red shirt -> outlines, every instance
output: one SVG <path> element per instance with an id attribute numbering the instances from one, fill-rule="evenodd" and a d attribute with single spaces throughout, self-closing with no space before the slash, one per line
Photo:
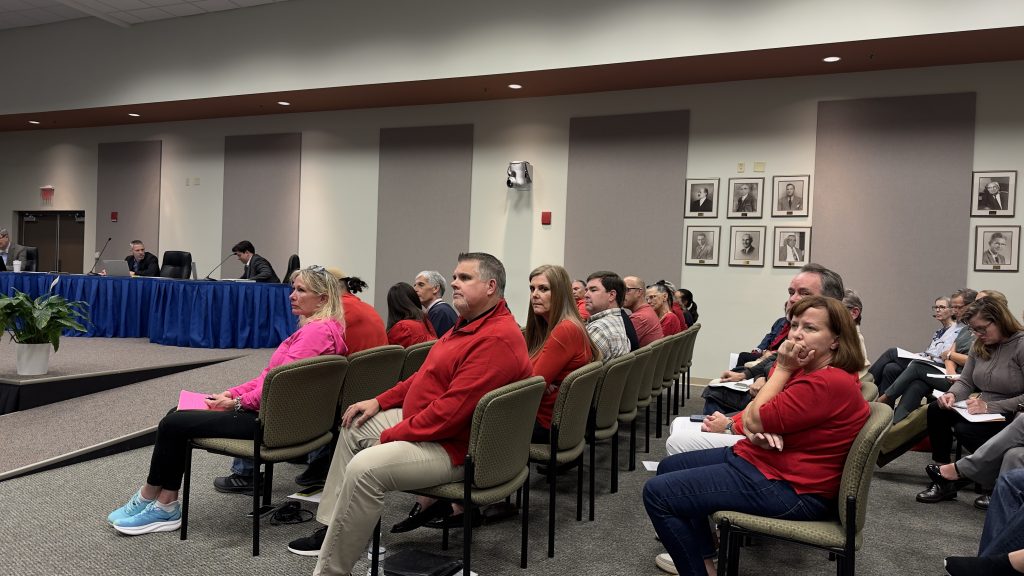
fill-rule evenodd
<path id="1" fill-rule="evenodd" d="M 751 463 L 770 480 L 785 480 L 800 494 L 819 494 L 832 499 L 837 496 L 843 470 L 850 447 L 869 416 L 870 409 L 861 394 L 857 375 L 848 373 L 838 368 L 828 367 L 806 374 L 800 371 L 793 374 L 781 392 L 760 408 L 759 414 L 765 431 L 783 435 L 785 448 L 781 451 L 760 448 L 743 438 L 733 448 L 735 453 Z"/>
<path id="2" fill-rule="evenodd" d="M 583 329 L 569 320 L 562 320 L 549 334 L 540 351 L 531 358 L 534 375 L 543 376 L 547 386 L 537 414 L 537 422 L 546 429 L 550 429 L 553 409 L 561 382 L 568 374 L 592 361 L 593 357 L 589 338 Z"/>
<path id="3" fill-rule="evenodd" d="M 682 331 L 679 320 L 674 313 L 670 312 L 661 317 L 660 323 L 665 336 L 669 336 L 678 333 Z"/>
<path id="4" fill-rule="evenodd" d="M 660 322 L 657 315 L 649 304 L 644 303 L 629 316 L 634 326 L 640 346 L 642 347 L 665 336 L 662 330 Z"/>
<path id="5" fill-rule="evenodd" d="M 585 322 L 590 316 L 589 312 L 586 309 L 585 303 L 585 299 L 579 299 L 581 300 L 576 300 L 577 308 L 581 317 Z"/>
<path id="6" fill-rule="evenodd" d="M 344 309 L 345 327 L 345 339 L 349 349 L 349 354 L 363 350 L 389 344 L 383 320 L 373 307 L 367 304 L 351 293 L 346 293 L 341 296 Z"/>
<path id="7" fill-rule="evenodd" d="M 455 467 L 463 464 L 468 446 L 472 415 L 481 397 L 489 391 L 531 376 L 532 368 L 521 331 L 503 299 L 493 309 L 467 324 L 460 316 L 456 325 L 434 344 L 423 365 L 416 373 L 376 398 L 383 410 L 401 406 L 403 413 L 402 421 L 381 433 L 380 441 L 438 442 L 446 451 Z"/>
<path id="8" fill-rule="evenodd" d="M 681 306 L 678 302 L 673 302 L 672 306 L 672 310 L 673 314 L 677 317 L 680 323 L 680 327 L 681 331 L 687 329 L 688 325 L 686 321 L 684 312 Z"/>
<path id="9" fill-rule="evenodd" d="M 419 321 L 411 319 L 402 320 L 394 324 L 387 333 L 388 343 L 408 347 L 418 343 L 434 340 L 437 338 L 433 328 L 425 315 L 423 320 Z"/>

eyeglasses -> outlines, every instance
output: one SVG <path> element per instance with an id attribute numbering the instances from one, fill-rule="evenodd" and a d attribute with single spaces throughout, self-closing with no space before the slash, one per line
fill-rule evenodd
<path id="1" fill-rule="evenodd" d="M 932 306 L 931 309 L 934 310 L 942 310 L 950 308 L 947 306 L 942 305 L 940 306 Z"/>
<path id="2" fill-rule="evenodd" d="M 325 275 L 329 274 L 327 270 L 323 267 L 318 265 L 310 265 L 304 269 L 314 273 L 321 274 L 325 274 Z"/>
<path id="3" fill-rule="evenodd" d="M 977 327 L 971 326 L 970 330 L 977 335 L 984 335 L 989 327 L 995 322 L 990 322 L 981 327 Z"/>
<path id="4" fill-rule="evenodd" d="M 645 290 L 645 288 L 641 287 L 627 287 L 625 292 L 636 291 L 641 291 L 641 292 Z"/>

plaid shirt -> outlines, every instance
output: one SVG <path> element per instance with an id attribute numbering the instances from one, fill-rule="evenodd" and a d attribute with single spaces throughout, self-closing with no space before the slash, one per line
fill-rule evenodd
<path id="1" fill-rule="evenodd" d="M 630 344 L 619 308 L 612 308 L 591 316 L 587 324 L 587 331 L 592 341 L 599 350 L 604 362 L 630 352 Z"/>

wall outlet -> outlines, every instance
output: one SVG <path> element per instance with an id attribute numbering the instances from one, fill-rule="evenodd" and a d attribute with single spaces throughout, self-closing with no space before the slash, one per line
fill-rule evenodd
<path id="1" fill-rule="evenodd" d="M 738 162 L 736 166 L 736 172 L 739 173 L 744 173 L 745 171 L 745 163 L 741 162 Z"/>

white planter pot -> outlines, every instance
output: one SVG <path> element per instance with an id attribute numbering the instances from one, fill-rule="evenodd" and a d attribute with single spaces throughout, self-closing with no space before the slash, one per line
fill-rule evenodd
<path id="1" fill-rule="evenodd" d="M 26 344 L 16 343 L 17 355 L 17 373 L 20 375 L 42 375 L 48 373 L 48 366 L 49 354 L 52 347 L 50 343 L 42 344 Z"/>

